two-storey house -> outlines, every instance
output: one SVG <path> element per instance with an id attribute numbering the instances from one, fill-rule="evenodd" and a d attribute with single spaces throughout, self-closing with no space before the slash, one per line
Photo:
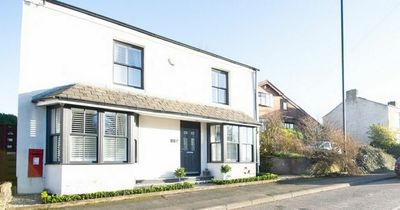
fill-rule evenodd
<path id="1" fill-rule="evenodd" d="M 360 143 L 367 144 L 371 141 L 368 136 L 368 132 L 371 125 L 376 124 L 382 125 L 395 132 L 398 141 L 400 141 L 400 108 L 397 106 L 395 101 L 391 101 L 386 104 L 380 103 L 358 96 L 358 89 L 353 89 L 346 92 L 346 123 L 347 133 Z M 342 112 L 342 102 L 323 117 L 323 121 L 324 125 L 330 125 L 341 129 L 343 124 Z"/>
<path id="2" fill-rule="evenodd" d="M 259 118 L 262 125 L 260 129 L 265 129 L 266 125 L 266 119 L 269 115 L 274 114 L 279 114 L 282 118 L 283 128 L 298 129 L 301 125 L 301 119 L 306 118 L 314 119 L 304 110 L 287 96 L 284 93 L 268 80 L 265 80 L 258 83 L 258 96 L 259 114 Z"/>
<path id="3" fill-rule="evenodd" d="M 184 167 L 188 175 L 198 176 L 207 169 L 215 178 L 221 178 L 220 165 L 229 164 L 232 168 L 229 177 L 235 178 L 255 176 L 258 158 L 257 117 L 257 69 L 253 67 L 179 42 L 86 10 L 54 0 L 24 0 L 23 5 L 19 93 L 17 171 L 18 193 L 36 193 L 47 187 L 52 193 L 67 194 L 128 189 L 136 186 L 137 180 L 173 178 L 175 168 Z"/>

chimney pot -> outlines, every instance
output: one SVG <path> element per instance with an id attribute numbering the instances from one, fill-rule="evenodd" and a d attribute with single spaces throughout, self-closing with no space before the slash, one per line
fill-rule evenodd
<path id="1" fill-rule="evenodd" d="M 389 100 L 388 105 L 396 106 L 396 101 L 390 101 Z"/>

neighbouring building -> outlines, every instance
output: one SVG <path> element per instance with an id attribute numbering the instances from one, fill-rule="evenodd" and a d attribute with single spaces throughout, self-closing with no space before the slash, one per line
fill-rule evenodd
<path id="1" fill-rule="evenodd" d="M 258 83 L 258 97 L 259 115 L 259 119 L 261 123 L 261 129 L 265 129 L 266 123 L 265 119 L 269 116 L 268 115 L 277 113 L 281 115 L 283 122 L 284 128 L 296 129 L 300 127 L 301 119 L 307 117 L 314 119 L 305 111 L 298 105 L 290 99 L 280 90 L 268 80 L 265 80 Z"/>
<path id="2" fill-rule="evenodd" d="M 15 155 L 16 151 L 16 146 L 17 134 L 16 129 L 17 131 L 17 125 L 3 124 L 0 123 L 0 150 L 10 155 Z"/>
<path id="3" fill-rule="evenodd" d="M 367 133 L 371 125 L 375 124 L 379 124 L 389 128 L 396 133 L 398 141 L 400 138 L 400 108 L 396 106 L 396 102 L 392 101 L 385 104 L 369 100 L 358 96 L 358 92 L 355 88 L 346 92 L 346 126 L 348 134 L 350 135 L 361 143 L 369 144 L 370 140 Z M 342 102 L 331 111 L 323 117 L 323 125 L 327 124 L 335 126 L 341 129 L 343 124 L 342 111 Z"/>
<path id="4" fill-rule="evenodd" d="M 199 176 L 207 169 L 216 178 L 222 178 L 221 165 L 228 164 L 232 167 L 229 178 L 255 177 L 259 159 L 257 86 L 256 80 L 258 69 L 250 66 L 179 42 L 77 7 L 54 0 L 23 0 L 18 118 L 17 185 L 18 193 L 37 193 L 46 188 L 52 193 L 67 194 L 128 189 L 136 186 L 138 180 L 164 179 L 173 178 L 175 169 L 184 167 L 188 175 Z"/>
<path id="5" fill-rule="evenodd" d="M 16 150 L 17 132 L 16 130 L 17 126 L 13 124 L 4 123 L 0 123 L 0 182 L 7 181 L 12 181 L 14 184 L 16 180 Z"/>

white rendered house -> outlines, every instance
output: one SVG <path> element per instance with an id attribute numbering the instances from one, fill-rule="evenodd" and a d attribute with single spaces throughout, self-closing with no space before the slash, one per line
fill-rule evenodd
<path id="1" fill-rule="evenodd" d="M 188 175 L 201 176 L 207 168 L 215 178 L 222 178 L 220 166 L 227 163 L 233 168 L 228 177 L 234 178 L 255 176 L 259 159 L 257 127 L 257 69 L 252 67 L 149 32 L 121 22 L 55 0 L 23 0 L 19 94 L 18 125 L 17 177 L 19 193 L 37 193 L 46 188 L 52 193 L 67 194 L 128 189 L 136 186 L 137 180 L 145 180 L 173 178 L 174 169 L 184 166 Z"/>
<path id="2" fill-rule="evenodd" d="M 350 135 L 361 143 L 365 144 L 369 144 L 371 140 L 369 138 L 367 133 L 371 125 L 376 124 L 382 125 L 395 132 L 398 141 L 400 141 L 400 108 L 396 106 L 396 102 L 392 101 L 385 104 L 369 100 L 358 96 L 358 92 L 355 88 L 346 92 L 346 125 L 348 134 Z M 323 123 L 341 128 L 343 124 L 342 113 L 342 103 L 341 103 L 323 117 Z"/>

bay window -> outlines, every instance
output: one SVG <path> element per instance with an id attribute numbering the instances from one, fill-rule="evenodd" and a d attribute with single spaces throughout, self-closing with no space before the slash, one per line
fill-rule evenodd
<path id="1" fill-rule="evenodd" d="M 46 159 L 47 163 L 52 163 L 65 164 L 72 163 L 76 164 L 105 163 L 136 163 L 137 145 L 137 116 L 133 114 L 92 109 L 88 108 L 81 108 L 66 106 L 60 107 L 49 107 L 47 111 L 47 142 Z"/>
<path id="2" fill-rule="evenodd" d="M 251 127 L 233 125 L 223 124 L 210 124 L 208 129 L 209 133 L 209 162 L 253 162 L 254 146 L 254 129 Z"/>
<path id="3" fill-rule="evenodd" d="M 61 108 L 57 107 L 59 108 L 54 108 L 50 109 L 49 113 L 50 115 L 50 134 L 49 143 L 48 145 L 50 149 L 49 153 L 49 162 L 54 163 L 59 163 L 61 160 Z"/>
<path id="4" fill-rule="evenodd" d="M 239 131 L 238 126 L 226 125 L 224 125 L 224 139 L 226 143 L 227 147 L 226 156 L 226 161 L 231 162 L 238 162 L 239 152 L 239 141 L 238 137 Z"/>
<path id="5" fill-rule="evenodd" d="M 249 127 L 240 127 L 240 161 L 243 162 L 252 162 L 253 160 L 253 150 L 254 140 L 253 133 L 253 129 Z"/>
<path id="6" fill-rule="evenodd" d="M 118 113 L 110 112 L 105 112 L 105 118 L 104 116 L 105 124 L 105 129 L 104 134 L 103 147 L 104 161 L 119 162 L 127 162 L 128 135 L 127 132 L 127 114 Z"/>
<path id="7" fill-rule="evenodd" d="M 211 156 L 210 158 L 211 162 L 215 162 L 222 161 L 222 150 L 221 131 L 221 126 L 219 125 L 211 125 L 209 131 L 210 129 L 210 144 Z"/>
<path id="8" fill-rule="evenodd" d="M 73 108 L 72 111 L 71 132 L 70 137 L 70 161 L 77 162 L 97 162 L 97 130 L 98 118 L 97 111 L 93 110 L 81 109 L 77 109 Z"/>

